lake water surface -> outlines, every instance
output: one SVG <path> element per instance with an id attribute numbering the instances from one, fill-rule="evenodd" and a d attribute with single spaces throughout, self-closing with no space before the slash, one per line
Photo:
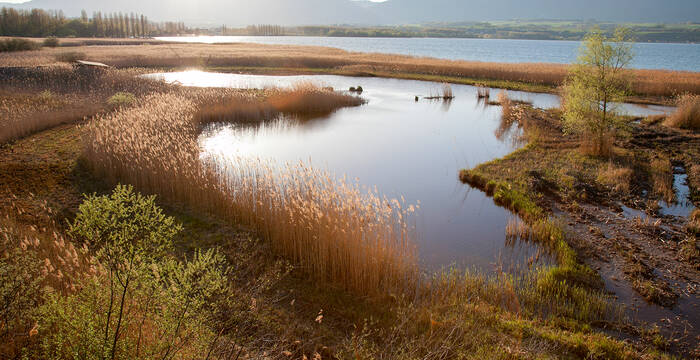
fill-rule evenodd
<path id="1" fill-rule="evenodd" d="M 338 48 L 349 51 L 399 54 L 422 57 L 430 57 L 454 60 L 517 63 L 525 62 L 570 63 L 576 59 L 580 45 L 580 41 L 484 39 L 429 38 L 368 38 L 338 37 L 270 36 L 193 36 L 191 37 L 162 37 L 157 39 L 169 41 L 213 43 L 242 42 L 268 44 L 323 46 Z M 644 69 L 662 69 L 700 72 L 700 44 L 654 43 L 635 43 L 633 47 L 635 57 L 630 67 Z"/>
<path id="2" fill-rule="evenodd" d="M 505 244 L 505 227 L 512 215 L 480 191 L 472 190 L 458 180 L 458 171 L 508 154 L 518 147 L 513 138 L 495 136 L 501 117 L 501 108 L 477 101 L 476 87 L 453 84 L 455 99 L 450 102 L 423 100 L 415 101 L 415 96 L 425 96 L 439 91 L 441 84 L 409 80 L 328 76 L 268 76 L 210 73 L 191 71 L 149 75 L 187 86 L 248 88 L 285 87 L 301 81 L 312 81 L 319 85 L 343 89 L 360 85 L 366 90 L 362 95 L 369 103 L 359 107 L 342 109 L 324 118 L 301 122 L 284 119 L 252 127 L 228 124 L 214 125 L 202 134 L 200 139 L 203 155 L 248 156 L 274 160 L 280 163 L 303 161 L 340 176 L 345 175 L 390 197 L 405 198 L 408 203 L 421 203 L 415 222 L 419 240 L 418 249 L 421 262 L 427 268 L 437 268 L 454 264 L 489 271 L 501 263 L 505 265 L 521 264 L 538 255 L 537 247 L 530 244 Z M 511 97 L 530 101 L 538 107 L 558 106 L 558 98 L 553 95 L 508 91 Z M 640 115 L 664 112 L 667 108 L 624 105 L 627 113 Z"/>

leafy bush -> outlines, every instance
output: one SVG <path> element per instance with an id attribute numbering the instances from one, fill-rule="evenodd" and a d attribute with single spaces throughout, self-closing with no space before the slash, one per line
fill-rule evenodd
<path id="1" fill-rule="evenodd" d="M 55 37 L 47 37 L 43 42 L 43 46 L 46 47 L 58 47 L 60 43 L 59 39 Z"/>
<path id="2" fill-rule="evenodd" d="M 6 52 L 23 51 L 36 50 L 41 48 L 40 44 L 31 40 L 15 38 L 0 40 L 0 52 Z"/>
<path id="3" fill-rule="evenodd" d="M 109 196 L 89 196 L 80 207 L 75 220 L 70 226 L 70 232 L 76 239 L 85 243 L 95 252 L 101 268 L 97 276 L 84 281 L 79 290 L 69 295 L 50 294 L 39 312 L 40 326 L 40 346 L 35 350 L 37 358 L 74 359 L 156 358 L 160 359 L 187 358 L 198 358 L 212 349 L 220 331 L 212 330 L 213 319 L 230 298 L 224 257 L 217 250 L 197 251 L 190 261 L 182 262 L 169 257 L 173 238 L 182 229 L 171 217 L 165 216 L 155 204 L 155 197 L 147 197 L 134 192 L 132 187 L 119 185 Z"/>
<path id="4" fill-rule="evenodd" d="M 119 92 L 111 96 L 108 100 L 108 104 L 114 107 L 121 107 L 130 105 L 135 102 L 136 99 L 134 94 L 127 92 Z"/>

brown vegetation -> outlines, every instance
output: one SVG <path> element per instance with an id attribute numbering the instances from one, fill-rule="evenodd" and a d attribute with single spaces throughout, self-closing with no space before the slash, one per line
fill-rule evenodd
<path id="1" fill-rule="evenodd" d="M 354 53 L 337 49 L 303 46 L 246 44 L 171 44 L 109 46 L 101 45 L 81 48 L 89 60 L 97 61 L 121 68 L 136 67 L 171 68 L 204 67 L 224 69 L 231 68 L 267 68 L 332 72 L 340 74 L 363 76 L 367 75 L 426 79 L 431 80 L 456 82 L 485 83 L 479 79 L 493 81 L 501 87 L 513 87 L 518 83 L 534 84 L 531 90 L 552 91 L 562 84 L 568 72 L 568 65 L 533 63 L 514 64 L 456 61 L 385 54 Z M 634 79 L 632 88 L 636 94 L 647 96 L 672 96 L 679 93 L 700 93 L 700 73 L 691 72 L 656 70 L 629 70 Z M 58 49 L 45 49 L 41 51 L 16 53 L 12 55 L 0 54 L 0 62 L 6 66 L 37 66 L 55 63 L 54 55 L 63 52 Z"/>
<path id="2" fill-rule="evenodd" d="M 676 196 L 673 184 L 673 168 L 670 159 L 662 156 L 652 160 L 650 166 L 650 171 L 652 178 L 654 192 L 658 195 L 668 204 L 672 204 L 676 201 Z"/>
<path id="3" fill-rule="evenodd" d="M 121 91 L 139 94 L 166 89 L 168 85 L 155 81 L 134 77 L 138 72 L 130 71 L 93 70 L 88 69 L 78 70 L 65 66 L 48 67 L 28 69 L 5 69 L 0 71 L 0 144 L 57 125 L 79 121 L 103 111 L 107 108 L 109 98 Z"/>
<path id="4" fill-rule="evenodd" d="M 630 189 L 631 178 L 633 173 L 632 169 L 625 167 L 619 167 L 610 162 L 607 168 L 603 168 L 599 169 L 597 178 L 598 182 L 612 188 L 614 191 L 619 192 L 627 193 Z"/>
<path id="5" fill-rule="evenodd" d="M 665 125 L 679 128 L 696 130 L 700 130 L 700 95 L 695 95 L 687 94 L 679 97 L 676 102 L 677 110 L 667 118 Z"/>
<path id="6" fill-rule="evenodd" d="M 162 94 L 149 96 L 134 107 L 101 117 L 89 125 L 86 137 L 86 158 L 97 173 L 111 180 L 131 183 L 143 191 L 156 193 L 165 199 L 214 214 L 235 223 L 244 223 L 254 228 L 269 241 L 273 249 L 302 266 L 315 279 L 334 283 L 361 294 L 375 294 L 410 289 L 416 274 L 415 256 L 409 218 L 415 208 L 372 192 L 364 193 L 356 185 L 301 164 L 274 164 L 263 160 L 216 157 L 201 161 L 197 142 L 198 128 L 202 121 L 238 120 L 251 121 L 257 116 L 259 122 L 269 113 L 266 109 L 300 112 L 326 110 L 335 107 L 360 104 L 357 99 L 311 88 L 307 85 L 290 91 L 272 91 L 266 105 L 251 105 L 254 99 L 226 90 L 187 90 L 182 94 Z M 223 105 L 210 110 L 204 110 L 203 104 L 210 104 L 223 99 L 230 104 L 248 104 L 240 113 L 236 107 Z M 304 102 L 320 100 L 321 108 Z M 236 95 L 240 99 L 231 102 Z"/>

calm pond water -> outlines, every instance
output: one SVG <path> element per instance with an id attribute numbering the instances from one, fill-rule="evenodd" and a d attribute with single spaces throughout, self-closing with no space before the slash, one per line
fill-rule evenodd
<path id="1" fill-rule="evenodd" d="M 472 190 L 458 180 L 458 171 L 508 154 L 518 146 L 511 138 L 498 138 L 495 133 L 500 121 L 501 108 L 477 102 L 476 87 L 453 85 L 455 99 L 449 103 L 422 99 L 416 102 L 414 96 L 425 96 L 438 91 L 442 85 L 436 83 L 406 80 L 331 76 L 263 76 L 213 73 L 190 71 L 184 72 L 148 75 L 187 86 L 258 88 L 273 86 L 284 87 L 302 81 L 311 81 L 319 85 L 343 89 L 359 85 L 366 89 L 362 95 L 369 103 L 360 107 L 342 109 L 327 117 L 304 122 L 280 120 L 253 127 L 234 125 L 215 125 L 203 133 L 200 140 L 204 154 L 241 155 L 275 160 L 280 163 L 304 161 L 318 168 L 330 171 L 338 176 L 346 175 L 391 197 L 404 197 L 408 203 L 421 203 L 416 219 L 421 263 L 428 268 L 437 268 L 454 264 L 488 271 L 501 262 L 507 266 L 522 264 L 537 253 L 536 246 L 528 244 L 505 244 L 505 227 L 512 215 L 506 210 L 497 206 L 481 191 Z M 559 100 L 553 95 L 510 92 L 511 97 L 532 101 L 536 106 L 547 107 L 557 105 Z M 657 113 L 665 109 L 626 105 L 627 112 L 637 114 Z"/>
<path id="2" fill-rule="evenodd" d="M 458 60 L 517 63 L 523 62 L 570 63 L 574 61 L 578 53 L 579 41 L 484 39 L 424 38 L 372 38 L 281 36 L 274 37 L 260 36 L 194 36 L 192 37 L 162 37 L 157 39 L 168 41 L 213 43 L 242 42 L 268 44 L 324 46 L 338 48 L 349 51 L 387 53 Z M 700 44 L 654 43 L 634 43 L 635 56 L 631 68 L 700 71 Z"/>

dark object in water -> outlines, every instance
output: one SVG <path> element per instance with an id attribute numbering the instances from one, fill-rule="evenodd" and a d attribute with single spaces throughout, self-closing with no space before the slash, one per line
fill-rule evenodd
<path id="1" fill-rule="evenodd" d="M 359 93 L 361 94 L 363 92 L 363 88 L 360 86 L 356 87 L 350 87 L 349 90 L 350 92 Z"/>
<path id="2" fill-rule="evenodd" d="M 419 100 L 419 96 L 415 96 L 415 101 L 418 102 Z"/>

